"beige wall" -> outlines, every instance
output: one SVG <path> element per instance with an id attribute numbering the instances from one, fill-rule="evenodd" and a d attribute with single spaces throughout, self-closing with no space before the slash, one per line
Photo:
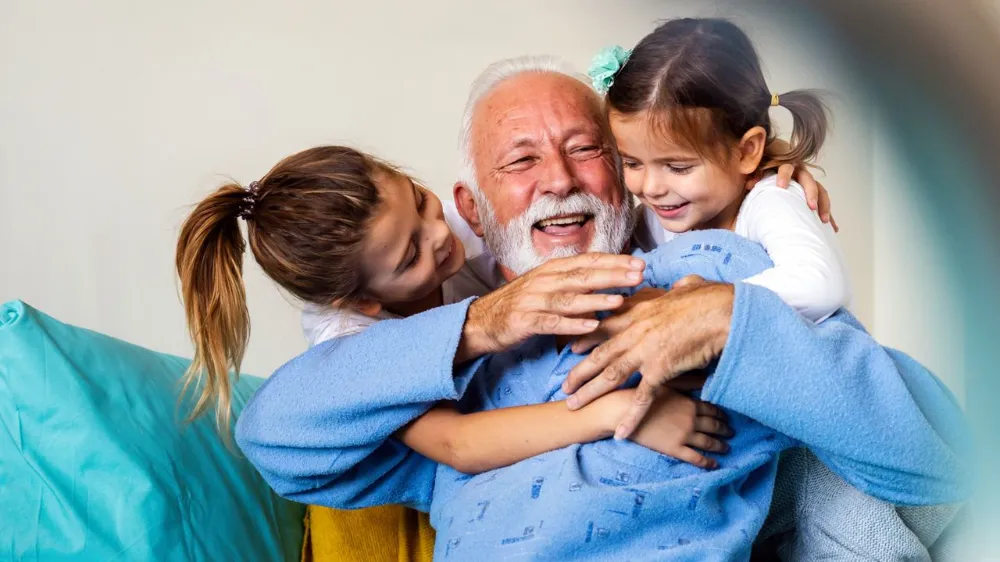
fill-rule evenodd
<path id="1" fill-rule="evenodd" d="M 943 268 L 945 260 L 944 249 L 934 234 L 933 213 L 912 196 L 907 189 L 911 181 L 905 159 L 884 134 L 878 133 L 874 140 L 873 193 L 874 302 L 873 313 L 873 333 L 882 344 L 906 351 L 921 361 L 961 396 L 964 386 L 963 331 L 959 295 L 949 288 L 957 286 L 956 272 Z"/>
<path id="2" fill-rule="evenodd" d="M 682 15 L 734 17 L 758 43 L 772 87 L 779 92 L 802 86 L 830 89 L 836 127 L 822 157 L 855 287 L 855 312 L 880 335 L 882 319 L 898 319 L 895 300 L 882 297 L 879 275 L 899 276 L 902 264 L 879 268 L 879 239 L 910 228 L 913 216 L 895 214 L 892 228 L 872 215 L 895 207 L 890 200 L 874 206 L 873 118 L 843 67 L 827 50 L 820 30 L 791 25 L 737 3 L 632 1 L 612 13 L 606 0 L 487 2 L 340 2 L 302 1 L 255 3 L 219 0 L 141 3 L 124 0 L 96 0 L 86 3 L 15 0 L 0 22 L 0 211 L 0 299 L 21 298 L 56 317 L 154 348 L 187 356 L 190 352 L 171 262 L 177 229 L 189 206 L 228 176 L 249 183 L 286 154 L 318 143 L 351 143 L 406 166 L 444 196 L 449 194 L 456 167 L 455 136 L 468 84 L 486 64 L 501 57 L 544 52 L 560 54 L 583 68 L 597 49 L 614 42 L 629 46 L 650 30 L 655 20 Z M 245 370 L 265 375 L 304 347 L 294 307 L 250 263 L 246 276 L 254 330 Z M 886 336 L 921 356 L 925 341 L 898 335 L 906 326 L 893 327 Z M 775 111 L 787 134 L 789 119 Z M 910 251 L 921 251 L 903 234 Z"/>

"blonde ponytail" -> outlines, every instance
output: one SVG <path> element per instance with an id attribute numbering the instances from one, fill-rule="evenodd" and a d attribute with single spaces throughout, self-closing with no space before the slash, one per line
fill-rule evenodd
<path id="1" fill-rule="evenodd" d="M 247 191 L 236 184 L 227 184 L 199 203 L 182 226 L 176 250 L 176 263 L 189 330 L 195 349 L 194 358 L 183 379 L 182 397 L 193 388 L 201 387 L 189 419 L 194 419 L 211 406 L 215 406 L 215 419 L 221 433 L 228 437 L 231 420 L 231 404 L 232 384 L 229 374 L 230 369 L 238 376 L 250 335 L 250 322 L 242 273 L 243 255 L 246 247 L 239 225 L 239 218 L 244 209 Z"/>

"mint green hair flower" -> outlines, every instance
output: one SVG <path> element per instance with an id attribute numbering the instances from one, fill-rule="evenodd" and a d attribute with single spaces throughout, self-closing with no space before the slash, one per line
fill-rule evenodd
<path id="1" fill-rule="evenodd" d="M 596 91 L 601 94 L 606 94 L 614 82 L 614 77 L 623 67 L 631 54 L 631 50 L 627 50 L 617 45 L 603 48 L 599 53 L 593 57 L 592 61 L 588 70 L 588 74 Z"/>

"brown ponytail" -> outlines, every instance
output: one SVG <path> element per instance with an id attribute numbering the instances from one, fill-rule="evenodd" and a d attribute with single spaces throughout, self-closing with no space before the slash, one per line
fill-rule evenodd
<path id="1" fill-rule="evenodd" d="M 779 153 L 766 152 L 764 159 L 768 163 L 767 167 L 776 167 L 786 163 L 795 164 L 813 161 L 819 153 L 828 132 L 828 110 L 822 99 L 822 92 L 809 89 L 792 91 L 779 96 L 779 105 L 791 113 L 793 120 L 790 147 L 787 152 Z"/>
<path id="2" fill-rule="evenodd" d="M 345 146 L 323 146 L 302 151 L 281 161 L 253 187 L 252 204 L 248 199 L 250 192 L 235 184 L 225 185 L 199 203 L 182 226 L 177 246 L 176 262 L 190 334 L 195 346 L 194 360 L 184 378 L 184 394 L 192 387 L 202 386 L 190 418 L 197 417 L 215 402 L 217 424 L 223 435 L 228 435 L 231 415 L 231 371 L 238 375 L 251 332 L 242 273 L 243 256 L 246 246 L 239 227 L 239 217 L 246 217 L 248 246 L 264 272 L 286 291 L 304 301 L 324 305 L 347 302 L 358 297 L 365 281 L 361 276 L 360 257 L 363 242 L 381 201 L 377 181 L 401 173 L 387 163 Z"/>
<path id="3" fill-rule="evenodd" d="M 201 382 L 203 372 L 205 379 L 190 416 L 196 418 L 214 401 L 216 423 L 221 430 L 228 430 L 230 424 L 231 394 L 230 367 L 238 374 L 250 336 L 250 323 L 242 274 L 243 257 L 245 246 L 238 219 L 248 192 L 236 184 L 227 184 L 201 202 L 183 224 L 177 246 L 176 261 L 189 330 L 195 349 L 194 358 L 183 380 L 182 396 Z"/>

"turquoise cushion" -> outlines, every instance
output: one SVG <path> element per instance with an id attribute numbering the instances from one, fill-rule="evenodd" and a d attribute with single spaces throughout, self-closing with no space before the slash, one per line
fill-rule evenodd
<path id="1" fill-rule="evenodd" d="M 298 560 L 302 541 L 304 507 L 278 498 L 235 448 L 228 448 L 215 432 L 213 415 L 208 415 L 187 426 L 182 420 L 189 409 L 178 405 L 179 380 L 190 361 L 138 347 L 88 330 L 68 326 L 16 300 L 0 307 L 0 560 L 37 561 L 261 561 Z M 234 391 L 234 414 L 239 412 L 262 380 L 243 376 Z"/>

